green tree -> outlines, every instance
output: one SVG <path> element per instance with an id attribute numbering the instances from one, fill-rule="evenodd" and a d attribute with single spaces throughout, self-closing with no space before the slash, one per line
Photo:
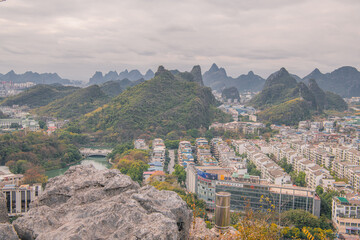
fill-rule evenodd
<path id="1" fill-rule="evenodd" d="M 293 181 L 293 185 L 294 184 L 298 186 L 305 187 L 306 185 L 306 176 L 305 172 L 300 171 L 299 173 L 293 172 L 290 173 L 290 175 Z"/>
<path id="2" fill-rule="evenodd" d="M 256 169 L 256 167 L 254 163 L 252 162 L 248 162 L 247 167 L 248 174 L 254 176 L 261 176 L 261 171 Z"/>
<path id="3" fill-rule="evenodd" d="M 16 123 L 11 123 L 10 128 L 16 128 L 14 129 L 22 128 L 22 126 L 20 124 Z"/>
<path id="4" fill-rule="evenodd" d="M 45 121 L 41 120 L 40 119 L 38 123 L 40 128 L 41 129 L 47 130 L 47 126 Z"/>
<path id="5" fill-rule="evenodd" d="M 131 164 L 129 170 L 128 168 L 127 175 L 129 175 L 130 176 L 132 180 L 136 181 L 140 184 L 142 183 L 143 177 L 143 172 L 147 170 L 149 166 L 149 165 L 145 163 L 142 161 L 136 161 Z"/>
<path id="6" fill-rule="evenodd" d="M 131 142 L 126 142 L 128 143 L 124 143 L 116 146 L 113 150 L 109 155 L 108 157 L 112 159 L 115 159 L 117 155 L 118 156 L 122 155 L 125 151 L 129 150 L 134 149 L 134 144 Z"/>
<path id="7" fill-rule="evenodd" d="M 184 184 L 186 180 L 186 172 L 184 168 L 184 167 L 181 166 L 177 164 L 174 168 L 174 172 L 171 174 L 177 177 L 180 184 Z"/>
<path id="8" fill-rule="evenodd" d="M 164 143 L 166 147 L 166 148 L 171 149 L 178 149 L 179 145 L 179 142 L 181 141 L 177 140 L 165 140 Z"/>
<path id="9" fill-rule="evenodd" d="M 319 185 L 316 189 L 316 193 L 317 193 L 321 200 L 321 214 L 325 216 L 329 219 L 331 219 L 332 209 L 332 199 L 334 196 L 338 196 L 341 194 L 337 191 L 328 189 L 327 191 L 323 191 L 325 190 L 320 186 Z"/>

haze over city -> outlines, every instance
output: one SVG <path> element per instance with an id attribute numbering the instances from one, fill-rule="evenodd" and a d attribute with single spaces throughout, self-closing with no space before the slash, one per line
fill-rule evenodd
<path id="1" fill-rule="evenodd" d="M 91 0 L 61 1 L 21 0 L 8 0 L 0 3 L 0 73 L 5 73 L 13 69 L 19 74 L 26 71 L 49 72 L 57 72 L 64 78 L 87 81 L 96 70 L 106 72 L 110 70 L 138 69 L 143 73 L 150 68 L 156 71 L 157 65 L 164 65 L 169 69 L 190 70 L 193 65 L 200 64 L 205 72 L 214 62 L 221 66 L 225 67 L 229 75 L 236 76 L 251 70 L 264 77 L 284 66 L 291 72 L 302 77 L 317 67 L 323 72 L 328 72 L 340 67 L 350 65 L 359 68 L 359 40 L 360 34 L 357 30 L 360 19 L 360 2 L 355 0 L 338 1 L 332 0 L 310 1 L 263 0 L 249 1 L 178 1 L 150 0 L 99 1 Z"/>

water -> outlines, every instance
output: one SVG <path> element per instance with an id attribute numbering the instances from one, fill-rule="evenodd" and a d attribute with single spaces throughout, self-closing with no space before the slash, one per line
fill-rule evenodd
<path id="1" fill-rule="evenodd" d="M 92 164 L 96 169 L 102 170 L 108 168 L 110 168 L 111 165 L 108 162 L 108 161 L 106 157 L 102 157 L 98 156 L 100 157 L 88 157 L 81 161 L 79 164 L 84 165 L 88 165 Z M 64 174 L 69 168 L 70 167 L 66 167 L 64 168 L 47 171 L 45 173 L 48 178 L 50 178 Z"/>

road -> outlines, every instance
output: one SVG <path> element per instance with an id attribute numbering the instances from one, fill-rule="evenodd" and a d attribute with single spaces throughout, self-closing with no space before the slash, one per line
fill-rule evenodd
<path id="1" fill-rule="evenodd" d="M 175 155 L 174 150 L 170 150 L 168 151 L 169 153 L 170 161 L 168 165 L 168 170 L 170 174 L 174 171 L 175 159 Z"/>

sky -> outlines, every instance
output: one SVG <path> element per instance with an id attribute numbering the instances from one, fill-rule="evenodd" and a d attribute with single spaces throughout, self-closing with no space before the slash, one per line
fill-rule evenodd
<path id="1" fill-rule="evenodd" d="M 138 69 L 143 73 L 150 68 L 155 71 L 160 64 L 168 69 L 191 70 L 193 65 L 201 65 L 203 73 L 214 63 L 225 68 L 230 76 L 236 77 L 251 71 L 265 78 L 282 67 L 302 77 L 308 74 L 315 68 L 319 68 L 322 73 L 330 72 L 342 66 L 352 66 L 360 69 L 360 0 L 352 0 L 185 0 L 8 0 L 0 3 L 0 73 L 6 73 L 11 70 L 22 74 L 26 71 L 47 72 L 56 72 L 63 78 L 86 81 L 97 71 L 107 72 L 111 70 Z"/>

